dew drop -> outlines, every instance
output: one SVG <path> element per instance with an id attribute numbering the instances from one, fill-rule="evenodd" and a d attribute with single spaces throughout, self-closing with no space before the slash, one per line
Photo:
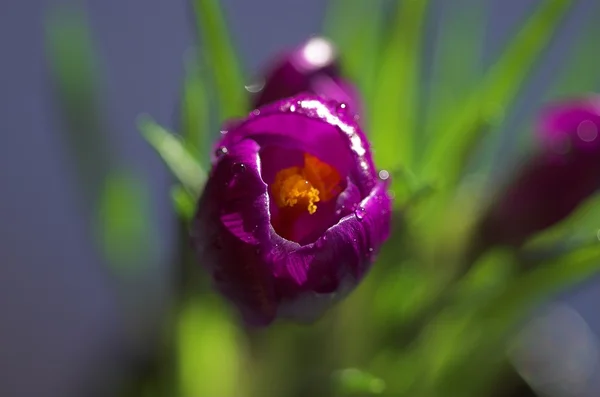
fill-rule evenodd
<path id="1" fill-rule="evenodd" d="M 368 250 L 369 253 L 371 253 L 375 250 L 371 247 L 369 247 Z"/>
<path id="2" fill-rule="evenodd" d="M 347 103 L 339 103 L 336 108 L 337 113 L 340 115 L 344 114 L 347 112 L 348 108 L 346 104 Z"/>
<path id="3" fill-rule="evenodd" d="M 291 112 L 295 112 L 296 111 L 296 107 L 295 105 L 291 105 L 289 108 L 290 113 Z"/>
<path id="4" fill-rule="evenodd" d="M 238 175 L 244 173 L 246 170 L 246 165 L 242 163 L 234 163 L 231 168 L 234 175 Z"/>
<path id="5" fill-rule="evenodd" d="M 226 135 L 228 132 L 228 130 L 221 130 L 220 133 L 222 135 Z"/>
<path id="6" fill-rule="evenodd" d="M 327 40 L 321 37 L 314 37 L 306 43 L 303 49 L 302 54 L 305 61 L 314 68 L 324 67 L 332 62 L 335 56 L 335 50 L 332 44 Z"/>
<path id="7" fill-rule="evenodd" d="M 364 218 L 366 214 L 366 212 L 364 208 L 363 207 L 359 207 L 354 210 L 354 214 L 357 219 L 357 220 L 362 221 Z"/>
<path id="8" fill-rule="evenodd" d="M 217 149 L 216 149 L 215 153 L 216 157 L 220 158 L 228 153 L 228 149 L 226 147 L 222 146 Z"/>
<path id="9" fill-rule="evenodd" d="M 244 86 L 247 91 L 251 93 L 257 93 L 261 91 L 264 87 L 266 83 L 265 80 L 262 80 L 257 82 L 249 84 Z"/>
<path id="10" fill-rule="evenodd" d="M 258 109 L 256 109 L 252 111 L 251 114 L 252 115 L 256 116 L 260 115 L 260 110 Z"/>
<path id="11" fill-rule="evenodd" d="M 378 172 L 379 179 L 384 180 L 385 180 L 389 179 L 390 175 L 388 171 L 386 170 L 382 170 Z"/>

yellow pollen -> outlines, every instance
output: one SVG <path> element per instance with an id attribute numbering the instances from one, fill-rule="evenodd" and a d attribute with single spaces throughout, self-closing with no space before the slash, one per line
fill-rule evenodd
<path id="1" fill-rule="evenodd" d="M 341 191 L 339 186 L 340 180 L 339 173 L 332 167 L 309 154 L 304 154 L 304 167 L 292 167 L 284 169 L 278 172 L 271 187 L 271 192 L 276 203 L 280 208 L 287 207 L 293 207 L 300 205 L 308 210 L 309 214 L 314 214 L 317 209 L 316 203 L 322 201 L 328 201 L 336 196 Z"/>

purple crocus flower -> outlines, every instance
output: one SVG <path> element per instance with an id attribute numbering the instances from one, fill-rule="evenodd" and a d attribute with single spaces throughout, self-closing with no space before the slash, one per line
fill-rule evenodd
<path id="1" fill-rule="evenodd" d="M 391 200 L 387 192 L 388 186 L 387 173 L 380 178 L 374 166 L 367 140 L 345 105 L 313 95 L 302 95 L 270 104 L 254 111 L 222 136 L 216 147 L 212 170 L 199 202 L 192 229 L 192 239 L 200 260 L 209 270 L 218 289 L 238 307 L 245 322 L 255 326 L 266 326 L 279 316 L 301 321 L 313 321 L 333 302 L 344 296 L 364 277 L 380 247 L 390 232 Z"/>
<path id="2" fill-rule="evenodd" d="M 561 221 L 574 211 L 580 204 L 600 187 L 600 138 L 598 137 L 600 125 L 600 97 L 592 96 L 587 98 L 553 104 L 543 109 L 540 115 L 537 131 L 540 149 L 522 165 L 515 178 L 493 203 L 482 224 L 481 235 L 486 245 L 504 244 L 517 246 L 523 244 L 528 237 Z"/>
<path id="3" fill-rule="evenodd" d="M 264 87 L 254 95 L 252 103 L 255 108 L 283 99 L 303 93 L 311 93 L 347 104 L 352 112 L 360 114 L 361 108 L 358 97 L 357 91 L 353 85 L 342 78 L 335 47 L 327 39 L 320 37 L 313 37 L 295 49 L 282 55 L 265 74 Z"/>

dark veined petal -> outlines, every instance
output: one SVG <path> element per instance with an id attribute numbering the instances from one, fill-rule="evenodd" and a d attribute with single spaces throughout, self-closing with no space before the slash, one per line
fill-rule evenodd
<path id="1" fill-rule="evenodd" d="M 359 101 L 359 96 L 355 87 L 341 76 L 336 49 L 332 43 L 323 37 L 313 37 L 292 51 L 285 54 L 273 63 L 264 78 L 264 87 L 254 95 L 253 102 L 254 107 L 260 107 L 267 104 L 303 93 L 310 93 L 318 95 L 324 98 L 347 104 L 354 113 L 360 114 L 361 108 Z"/>
<path id="2" fill-rule="evenodd" d="M 236 303 L 246 321 L 253 325 L 264 325 L 272 321 L 276 314 L 277 308 L 274 282 L 270 265 L 262 260 L 262 251 L 272 249 L 269 225 L 269 202 L 266 184 L 261 180 L 257 143 L 251 140 L 244 140 L 231 148 L 227 155 L 223 156 L 214 167 L 200 199 L 192 230 L 192 240 L 202 265 L 206 266 L 213 277 L 216 286 L 223 294 Z"/>
<path id="3" fill-rule="evenodd" d="M 600 126 L 600 102 L 596 96 L 579 100 L 553 104 L 544 109 L 541 113 L 537 135 L 540 142 L 540 149 L 522 164 L 515 177 L 497 197 L 482 223 L 481 233 L 486 245 L 504 244 L 519 245 L 535 233 L 551 226 L 564 219 L 600 187 L 600 140 L 598 133 Z"/>
<path id="4" fill-rule="evenodd" d="M 378 251 L 390 232 L 391 200 L 387 193 L 388 181 L 377 178 L 367 141 L 354 119 L 339 103 L 328 102 L 315 96 L 305 95 L 263 107 L 235 125 L 218 143 L 212 171 L 199 203 L 193 226 L 193 241 L 200 260 L 210 271 L 217 288 L 238 307 L 245 321 L 250 325 L 265 326 L 278 316 L 301 320 L 314 320 L 331 304 L 352 290 L 368 271 Z M 291 240 L 279 234 L 273 221 L 281 212 L 269 189 L 278 170 L 285 169 L 301 158 L 297 153 L 307 153 L 336 168 L 339 172 L 341 190 L 328 202 L 317 201 L 318 211 L 312 215 L 307 212 L 293 219 L 297 229 L 311 229 L 306 233 L 291 233 L 290 236 L 302 236 Z"/>

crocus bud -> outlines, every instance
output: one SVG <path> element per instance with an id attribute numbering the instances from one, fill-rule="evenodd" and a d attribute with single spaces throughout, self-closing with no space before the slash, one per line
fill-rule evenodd
<path id="1" fill-rule="evenodd" d="M 598 137 L 600 125 L 600 97 L 593 96 L 579 100 L 553 104 L 543 109 L 539 118 L 537 136 L 540 144 L 539 150 L 534 154 L 519 168 L 516 176 L 495 200 L 483 220 L 481 228 L 481 238 L 488 245 L 521 245 L 532 235 L 561 221 L 574 211 L 580 204 L 600 187 L 600 138 Z"/>
<path id="2" fill-rule="evenodd" d="M 391 200 L 387 193 L 389 177 L 380 178 L 374 166 L 366 137 L 345 105 L 313 95 L 301 95 L 270 104 L 254 111 L 222 136 L 215 149 L 212 170 L 198 205 L 192 228 L 192 239 L 200 262 L 208 268 L 217 289 L 237 307 L 246 323 L 256 326 L 266 326 L 279 316 L 300 321 L 312 321 L 318 318 L 330 305 L 350 292 L 367 273 L 380 247 L 390 233 Z"/>
<path id="3" fill-rule="evenodd" d="M 264 77 L 264 87 L 254 95 L 253 102 L 254 107 L 260 107 L 266 104 L 303 93 L 310 93 L 318 95 L 326 99 L 331 99 L 348 105 L 350 111 L 359 114 L 361 110 L 357 92 L 353 85 L 341 77 L 339 64 L 335 47 L 330 41 L 321 37 L 313 37 L 294 50 L 286 53 L 273 63 Z"/>

